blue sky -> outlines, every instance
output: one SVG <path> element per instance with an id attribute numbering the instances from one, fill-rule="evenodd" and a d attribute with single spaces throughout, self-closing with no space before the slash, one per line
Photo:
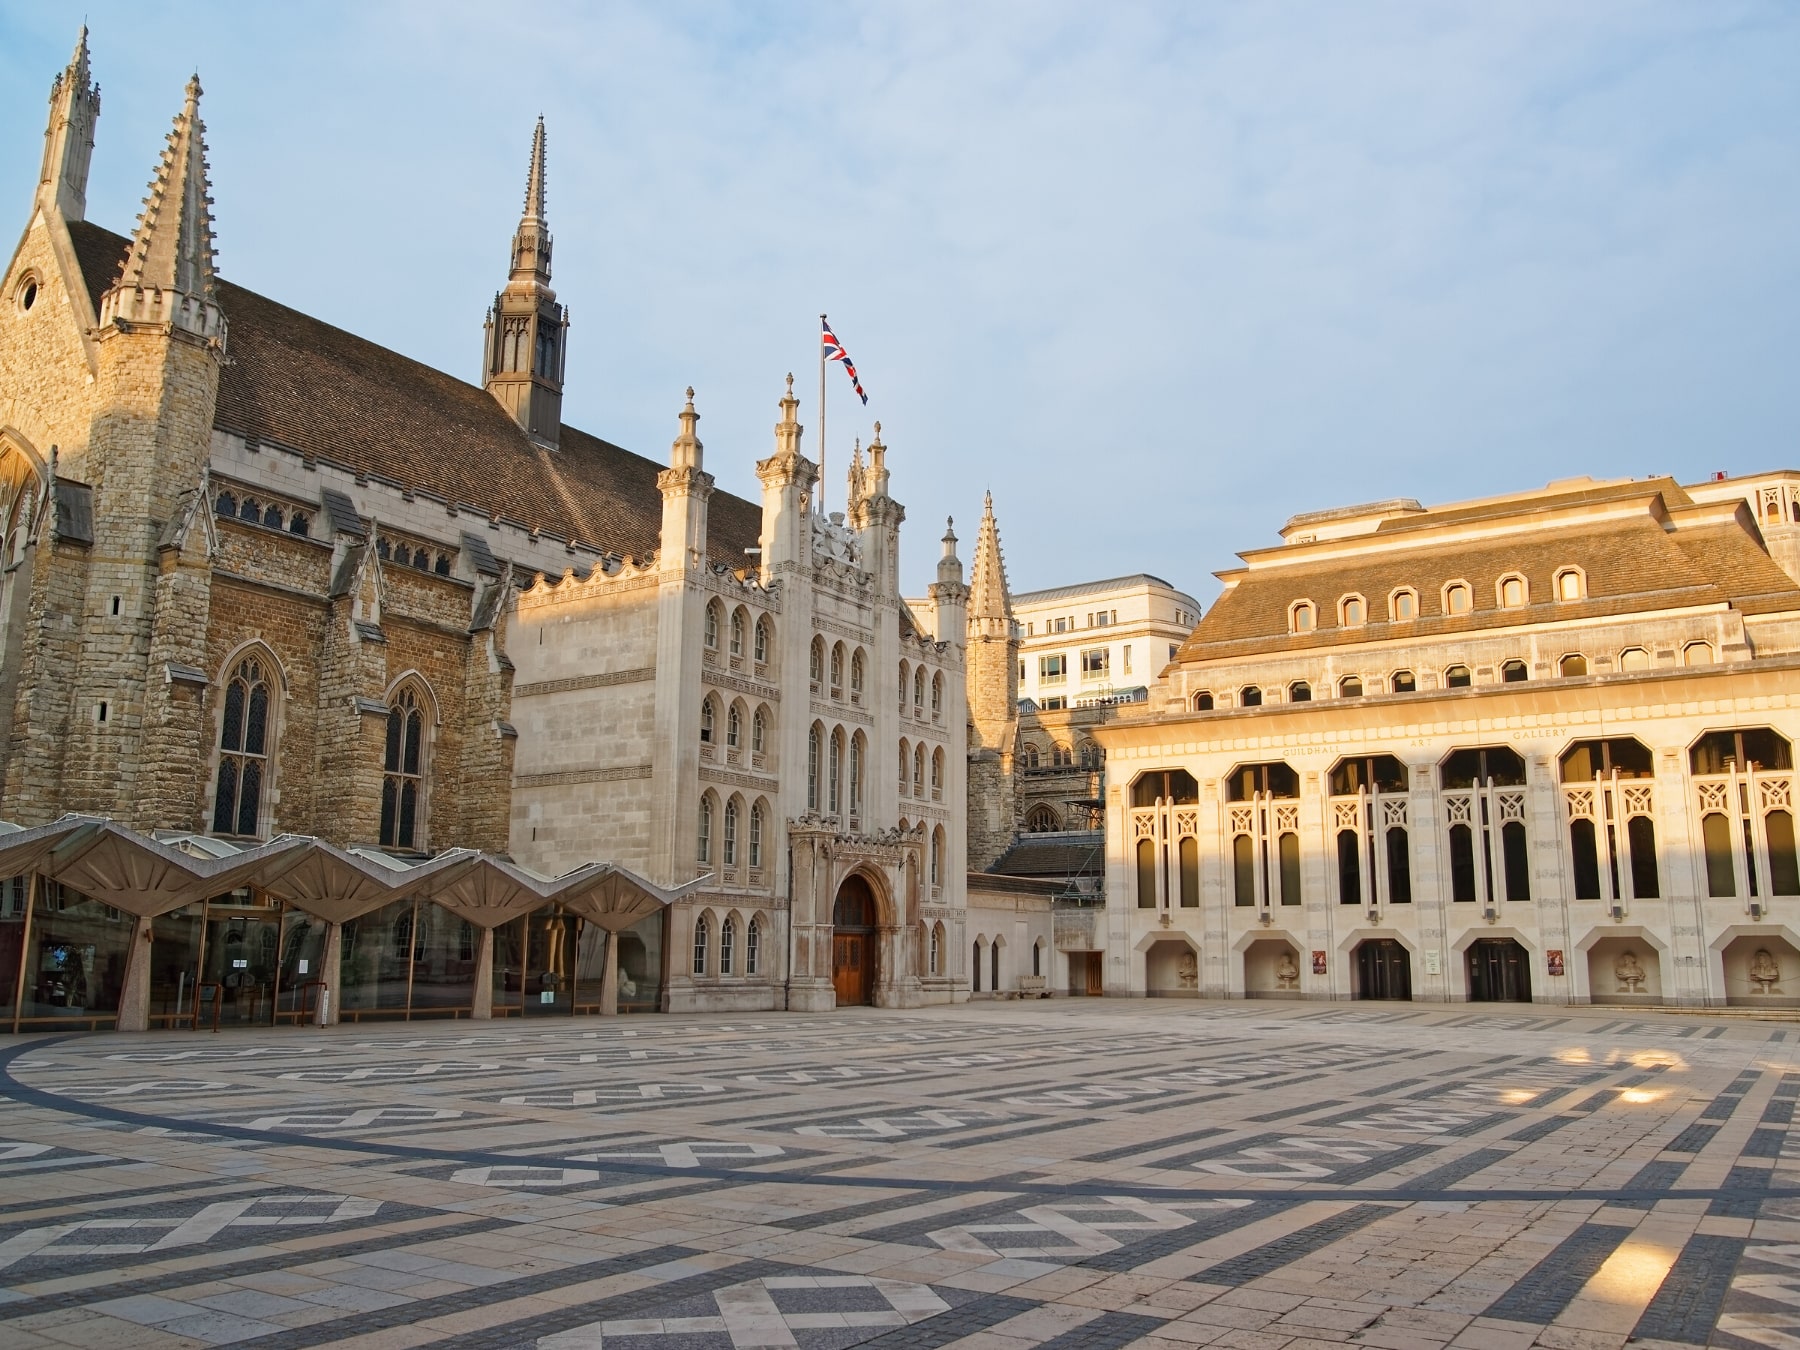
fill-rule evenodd
<path id="1" fill-rule="evenodd" d="M 97 1 L 87 9 L 103 107 L 88 199 L 91 219 L 128 231 L 188 72 L 204 80 L 221 268 L 234 280 L 468 379 L 477 372 L 483 310 L 503 280 L 534 117 L 547 116 L 557 291 L 573 310 L 566 420 L 652 456 L 666 455 L 684 385 L 696 386 L 709 467 L 725 488 L 754 497 L 785 372 L 795 371 L 813 444 L 817 314 L 828 309 L 872 396 L 865 412 L 832 370 L 829 464 L 835 506 L 851 437 L 879 417 L 908 521 L 902 579 L 915 590 L 930 578 L 946 513 L 970 541 L 984 488 L 993 488 L 1016 590 L 1146 569 L 1210 599 L 1211 574 L 1301 511 L 1398 495 L 1434 502 L 1581 475 L 1704 474 L 1800 464 L 1800 7 L 1782 3 L 1230 4 L 560 4 L 132 5 Z M 22 226 L 38 164 L 47 85 L 73 44 L 75 10 L 7 0 L 0 8 L 0 196 Z"/>

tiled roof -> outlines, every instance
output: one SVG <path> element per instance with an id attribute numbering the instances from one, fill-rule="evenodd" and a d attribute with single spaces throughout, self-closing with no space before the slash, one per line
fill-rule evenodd
<path id="1" fill-rule="evenodd" d="M 1490 628 L 1628 614 L 1686 606 L 1727 604 L 1746 611 L 1800 610 L 1800 590 L 1743 525 L 1729 520 L 1698 522 L 1670 530 L 1648 504 L 1641 515 L 1531 526 L 1523 516 L 1537 513 L 1538 502 L 1511 503 L 1522 518 L 1519 530 L 1467 540 L 1406 539 L 1400 531 L 1363 551 L 1294 565 L 1251 567 L 1238 573 L 1178 652 L 1177 661 L 1207 661 L 1398 639 L 1422 640 Z M 1523 608 L 1500 609 L 1495 591 L 1499 578 L 1515 572 L 1526 577 L 1531 603 Z M 1585 573 L 1586 598 L 1578 603 L 1553 600 L 1555 573 L 1568 565 Z M 1644 495 L 1645 483 L 1556 495 L 1559 506 Z M 1419 618 L 1405 623 L 1388 622 L 1388 596 L 1403 586 L 1418 591 Z M 1467 580 L 1474 595 L 1471 612 L 1452 616 L 1443 609 L 1442 587 L 1451 580 Z M 1364 596 L 1369 623 L 1352 629 L 1338 626 L 1338 601 L 1351 593 Z M 1316 606 L 1317 626 L 1310 634 L 1288 632 L 1289 606 L 1304 598 Z M 1680 489 L 1653 483 L 1650 492 L 1678 511 L 1692 510 Z M 1402 521 L 1407 530 L 1434 522 L 1429 514 Z M 1460 510 L 1442 515 L 1464 522 L 1477 517 Z"/>
<path id="2" fill-rule="evenodd" d="M 1032 877 L 1063 877 L 1103 874 L 1105 866 L 1105 851 L 1102 832 L 1020 836 L 988 870 L 995 874 Z"/>
<path id="3" fill-rule="evenodd" d="M 345 467 L 607 552 L 645 557 L 658 547 L 662 505 L 655 481 L 662 465 L 565 424 L 557 451 L 535 445 L 485 390 L 222 280 L 218 299 L 229 324 L 228 361 L 222 373 L 215 424 L 220 430 L 279 445 Z M 746 565 L 745 549 L 757 545 L 761 524 L 759 505 L 719 491 L 709 503 L 709 554 L 735 568 Z M 128 241 L 86 221 L 68 227 L 95 307 L 117 277 Z"/>

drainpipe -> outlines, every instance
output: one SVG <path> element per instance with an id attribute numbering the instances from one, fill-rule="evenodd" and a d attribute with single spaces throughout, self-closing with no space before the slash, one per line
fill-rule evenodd
<path id="1" fill-rule="evenodd" d="M 784 1011 L 791 1011 L 791 986 L 796 947 L 793 919 L 793 906 L 794 864 L 791 840 L 786 844 L 787 858 L 786 902 L 787 936 L 787 962 L 784 977 Z"/>

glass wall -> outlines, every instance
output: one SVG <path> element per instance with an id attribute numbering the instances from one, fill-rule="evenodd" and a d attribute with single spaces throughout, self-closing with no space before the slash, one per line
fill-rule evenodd
<path id="1" fill-rule="evenodd" d="M 289 906 L 283 914 L 279 982 L 276 994 L 276 1021 L 307 1022 L 315 1016 L 318 995 L 323 983 L 322 967 L 328 926 L 322 919 Z"/>
<path id="2" fill-rule="evenodd" d="M 619 948 L 619 983 L 618 1012 L 660 1012 L 663 984 L 666 911 L 651 916 L 618 934 Z"/>
<path id="3" fill-rule="evenodd" d="M 540 1016 L 600 1012 L 607 933 L 600 926 L 559 906 L 549 905 L 496 928 L 492 996 L 495 1016 L 511 1015 Z M 624 1000 L 622 970 L 620 1003 Z"/>
<path id="4" fill-rule="evenodd" d="M 411 1017 L 468 1016 L 473 1008 L 474 982 L 480 935 L 476 927 L 432 902 L 421 901 L 417 907 L 411 994 Z"/>
<path id="5" fill-rule="evenodd" d="M 191 1025 L 197 995 L 196 988 L 205 924 L 205 905 L 203 901 L 152 919 L 149 1025 L 153 1027 L 185 1027 Z"/>
<path id="6" fill-rule="evenodd" d="M 414 942 L 414 901 L 406 897 L 342 925 L 338 1002 L 343 1020 L 365 1020 L 388 1017 L 404 1018 L 407 1014 Z"/>
<path id="7" fill-rule="evenodd" d="M 17 1011 L 18 979 L 26 934 L 26 912 L 29 896 L 30 879 L 25 876 L 0 880 L 0 1027 L 10 1028 Z"/>
<path id="8" fill-rule="evenodd" d="M 135 923 L 134 917 L 56 883 L 42 883 L 39 903 L 32 907 L 18 1024 L 40 1029 L 46 1026 L 100 1027 L 114 1025 Z"/>

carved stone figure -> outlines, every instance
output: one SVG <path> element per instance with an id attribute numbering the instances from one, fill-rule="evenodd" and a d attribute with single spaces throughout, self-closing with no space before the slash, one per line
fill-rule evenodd
<path id="1" fill-rule="evenodd" d="M 1284 990 L 1297 989 L 1299 977 L 1299 969 L 1296 957 L 1291 949 L 1284 949 L 1277 962 L 1275 971 L 1278 987 Z"/>
<path id="2" fill-rule="evenodd" d="M 1767 995 L 1773 993 L 1781 977 L 1779 962 L 1767 948 L 1758 948 L 1753 954 L 1749 969 L 1750 978 L 1758 994 Z"/>
<path id="3" fill-rule="evenodd" d="M 1644 992 L 1646 973 L 1635 952 L 1628 948 L 1619 957 L 1615 965 L 1615 975 L 1621 992 L 1635 994 Z"/>
<path id="4" fill-rule="evenodd" d="M 1198 965 L 1197 956 L 1191 951 L 1186 951 L 1180 957 L 1178 963 L 1178 980 L 1181 988 L 1185 990 L 1198 990 Z"/>

